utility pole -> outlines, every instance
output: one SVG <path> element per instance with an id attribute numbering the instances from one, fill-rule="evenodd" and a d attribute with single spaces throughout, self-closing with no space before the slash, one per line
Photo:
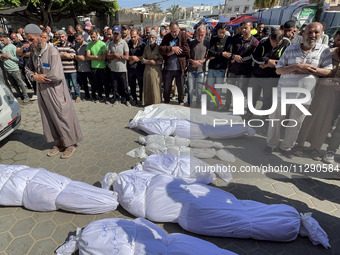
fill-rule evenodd
<path id="1" fill-rule="evenodd" d="M 315 21 L 318 21 L 319 22 L 321 18 L 321 14 L 322 14 L 325 1 L 326 0 L 319 0 L 318 2 L 317 11 L 315 15 Z"/>

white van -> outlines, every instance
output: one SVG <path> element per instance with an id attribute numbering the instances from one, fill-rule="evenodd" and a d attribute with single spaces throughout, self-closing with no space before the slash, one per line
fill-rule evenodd
<path id="1" fill-rule="evenodd" d="M 18 102 L 10 90 L 6 85 L 4 79 L 2 70 L 0 68 L 0 141 L 4 139 L 16 130 L 20 126 L 21 122 L 21 114 L 20 107 Z"/>

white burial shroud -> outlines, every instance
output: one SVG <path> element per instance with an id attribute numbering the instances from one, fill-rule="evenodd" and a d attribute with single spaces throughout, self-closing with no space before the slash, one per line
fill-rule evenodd
<path id="1" fill-rule="evenodd" d="M 0 205 L 9 206 L 23 206 L 28 209 L 35 211 L 51 211 L 59 209 L 84 214 L 92 214 L 107 213 L 116 209 L 118 205 L 117 198 L 114 192 L 101 188 L 96 187 L 83 182 L 75 181 L 58 174 L 50 172 L 42 168 L 31 168 L 27 166 L 19 165 L 0 165 Z"/>
<path id="2" fill-rule="evenodd" d="M 109 218 L 92 222 L 81 232 L 77 230 L 77 236 L 71 236 L 67 242 L 56 250 L 57 255 L 71 255 L 79 248 L 79 255 L 147 255 L 151 254 L 170 255 L 186 254 L 187 255 L 205 255 L 209 254 L 220 255 L 236 255 L 235 253 L 222 249 L 211 243 L 188 235 L 178 233 L 168 234 L 157 225 L 143 218 L 138 218 L 134 220 L 113 218 Z"/>
<path id="3" fill-rule="evenodd" d="M 174 119 L 178 119 L 189 120 L 196 123 L 207 124 L 212 125 L 215 118 L 216 119 L 221 119 L 226 120 L 230 123 L 237 124 L 242 124 L 243 122 L 241 117 L 224 112 L 207 111 L 207 115 L 202 115 L 201 109 L 196 109 L 177 105 L 163 104 L 154 104 L 144 108 L 143 110 L 140 110 L 130 122 L 129 125 L 130 128 L 134 128 L 139 119 L 144 118 L 155 118 Z"/>
<path id="4" fill-rule="evenodd" d="M 224 181 L 227 182 L 231 181 L 233 177 L 228 166 L 221 164 L 210 165 L 199 159 L 191 156 L 183 155 L 178 156 L 171 154 L 155 154 L 147 157 L 144 162 L 136 165 L 132 170 L 139 171 L 143 171 L 148 172 L 154 175 L 167 175 L 179 178 L 183 180 L 187 183 L 199 183 L 208 184 L 214 181 L 218 177 Z M 117 179 L 117 173 L 108 172 L 102 179 L 101 183 L 103 188 L 109 189 Z"/>
<path id="5" fill-rule="evenodd" d="M 255 134 L 255 130 L 250 127 L 241 125 L 231 126 L 223 125 L 214 127 L 213 125 L 197 123 L 188 120 L 180 119 L 151 118 L 141 118 L 130 126 L 130 128 L 137 128 L 145 132 L 150 135 L 154 134 L 168 136 L 178 136 L 183 138 L 192 139 L 221 139 L 234 138 L 239 137 L 245 135 L 252 136 Z"/>
<path id="6" fill-rule="evenodd" d="M 235 156 L 225 149 L 223 144 L 219 142 L 215 142 L 207 140 L 190 140 L 185 138 L 159 135 L 149 135 L 145 137 L 141 135 L 138 140 L 140 144 L 146 145 L 135 149 L 134 149 L 126 153 L 128 156 L 141 158 L 145 158 L 149 155 L 158 154 L 188 155 L 190 155 L 199 158 L 212 158 L 216 156 L 221 160 L 231 162 L 236 162 Z"/>
<path id="7" fill-rule="evenodd" d="M 213 236 L 240 238 L 251 238 L 261 240 L 284 242 L 295 240 L 299 233 L 304 236 L 308 236 L 314 245 L 321 244 L 326 248 L 330 247 L 327 235 L 319 225 L 317 221 L 308 214 L 299 214 L 294 207 L 283 204 L 275 204 L 269 205 L 249 200 L 239 200 L 233 195 L 221 189 L 202 184 L 189 184 L 181 179 L 166 175 L 157 175 L 144 171 L 128 170 L 118 174 L 117 179 L 113 184 L 114 189 L 118 194 L 118 201 L 126 210 L 137 217 L 142 217 L 157 222 L 176 222 L 186 230 L 198 234 Z"/>

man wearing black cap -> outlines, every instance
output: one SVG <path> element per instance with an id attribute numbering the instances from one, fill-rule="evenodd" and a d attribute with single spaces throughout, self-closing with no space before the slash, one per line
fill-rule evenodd
<path id="1" fill-rule="evenodd" d="M 130 34 L 130 30 L 129 26 L 125 25 L 123 25 L 121 29 L 121 37 L 126 43 L 130 43 L 129 42 L 131 38 Z"/>

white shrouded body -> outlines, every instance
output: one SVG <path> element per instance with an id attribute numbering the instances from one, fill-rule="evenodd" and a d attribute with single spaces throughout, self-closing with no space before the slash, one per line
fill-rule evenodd
<path id="1" fill-rule="evenodd" d="M 69 242 L 60 247 L 56 251 L 58 255 L 63 255 L 72 254 L 66 252 L 75 252 L 78 245 L 79 255 L 148 255 L 152 254 L 167 255 L 176 255 L 180 254 L 193 255 L 205 255 L 209 254 L 220 255 L 236 255 L 235 253 L 222 249 L 211 243 L 200 239 L 183 234 L 176 233 L 172 234 L 168 234 L 157 225 L 145 219 L 140 218 L 133 220 L 112 218 L 95 221 L 89 224 L 76 238 L 72 236 Z"/>
<path id="2" fill-rule="evenodd" d="M 156 222 L 177 222 L 185 229 L 193 233 L 211 236 L 215 236 L 239 238 L 252 238 L 260 240 L 279 241 L 289 242 L 295 239 L 302 229 L 301 235 L 308 235 L 314 244 L 321 243 L 325 248 L 329 247 L 327 235 L 313 218 L 309 215 L 301 217 L 294 207 L 282 204 L 269 205 L 249 200 L 239 200 L 233 195 L 221 189 L 198 183 L 188 184 L 182 179 L 164 175 L 156 175 L 143 171 L 129 170 L 119 174 L 113 185 L 115 190 L 118 194 L 118 200 L 123 207 L 132 214 L 138 217 L 144 217 Z"/>
<path id="3" fill-rule="evenodd" d="M 68 178 L 58 174 L 50 172 L 42 168 L 31 168 L 27 166 L 17 165 L 0 165 L 0 205 L 13 206 L 23 206 L 28 209 L 35 211 L 51 211 L 61 209 L 78 213 L 89 214 L 107 213 L 116 209 L 118 205 L 117 198 L 114 192 L 104 189 L 92 186 L 83 182 L 73 181 Z"/>

